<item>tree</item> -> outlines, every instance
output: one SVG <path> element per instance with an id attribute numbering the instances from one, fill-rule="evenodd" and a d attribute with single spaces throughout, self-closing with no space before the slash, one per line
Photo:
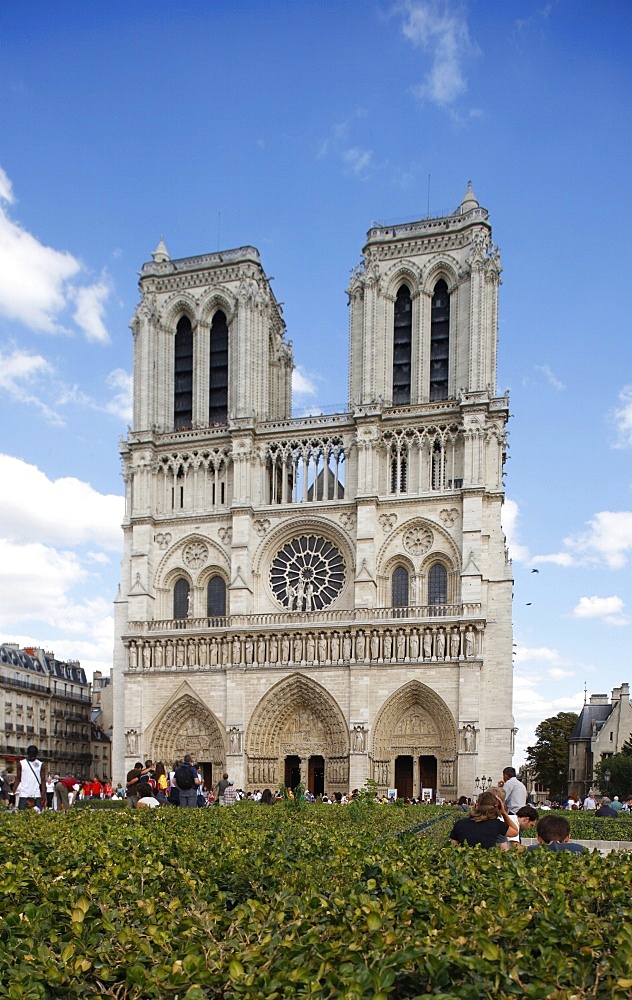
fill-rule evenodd
<path id="1" fill-rule="evenodd" d="M 632 795 L 632 756 L 624 750 L 620 753 L 604 758 L 596 765 L 595 770 L 601 791 L 611 797 L 616 794 L 621 798 L 626 798 Z M 610 772 L 610 777 L 607 783 L 604 776 L 606 771 Z"/>
<path id="2" fill-rule="evenodd" d="M 534 746 L 528 747 L 526 753 L 528 765 L 533 768 L 538 782 L 548 788 L 551 799 L 566 799 L 568 782 L 568 762 L 569 758 L 568 739 L 578 719 L 578 714 L 570 712 L 560 712 L 556 716 L 545 719 L 536 728 L 536 742 Z"/>

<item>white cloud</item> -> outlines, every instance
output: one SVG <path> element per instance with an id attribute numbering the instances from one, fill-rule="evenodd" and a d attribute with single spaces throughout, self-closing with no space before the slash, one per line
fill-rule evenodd
<path id="1" fill-rule="evenodd" d="M 546 555 L 538 555 L 533 557 L 532 561 L 533 563 L 552 564 L 567 567 L 575 565 L 575 561 L 570 553 L 566 552 L 559 552 Z"/>
<path id="2" fill-rule="evenodd" d="M 15 542 L 0 538 L 0 567 L 1 621 L 5 631 L 9 622 L 20 622 L 37 619 L 42 620 L 52 625 L 57 623 L 67 603 L 67 592 L 87 576 L 76 554 L 68 551 L 59 551 L 40 542 Z"/>
<path id="3" fill-rule="evenodd" d="M 120 368 L 110 372 L 106 379 L 107 386 L 114 391 L 113 398 L 105 405 L 105 410 L 124 421 L 131 422 L 133 413 L 133 379 L 131 374 Z"/>
<path id="4" fill-rule="evenodd" d="M 104 323 L 105 304 L 110 293 L 110 286 L 107 279 L 103 278 L 98 282 L 92 285 L 76 288 L 72 294 L 75 302 L 74 320 L 84 332 L 88 341 L 103 343 L 110 343 L 110 338 Z"/>
<path id="5" fill-rule="evenodd" d="M 502 527 L 506 537 L 507 546 L 510 558 L 517 562 L 524 563 L 530 561 L 529 548 L 519 541 L 518 522 L 520 515 L 518 504 L 511 499 L 505 498 L 501 514 Z"/>
<path id="6" fill-rule="evenodd" d="M 300 366 L 296 366 L 293 371 L 292 376 L 292 392 L 298 395 L 306 395 L 315 396 L 318 390 L 314 381 Z"/>
<path id="7" fill-rule="evenodd" d="M 371 150 L 362 149 L 357 147 L 354 147 L 346 150 L 343 154 L 343 160 L 347 166 L 350 172 L 357 176 L 365 175 L 368 169 L 372 166 L 373 158 L 373 154 Z"/>
<path id="8" fill-rule="evenodd" d="M 53 333 L 69 333 L 69 327 L 65 316 L 70 306 L 75 305 L 74 320 L 90 341 L 107 342 L 109 338 L 103 322 L 104 305 L 110 290 L 104 278 L 92 285 L 78 286 L 72 283 L 84 270 L 81 263 L 69 252 L 61 251 L 45 245 L 10 218 L 4 206 L 14 204 L 11 182 L 5 171 L 0 167 L 0 203 L 0 237 L 0 271 L 3 280 L 0 284 L 0 317 L 19 322 L 36 332 Z"/>
<path id="9" fill-rule="evenodd" d="M 615 625 L 629 625 L 629 619 L 624 613 L 624 601 L 619 597 L 614 595 L 609 597 L 582 597 L 571 613 L 572 618 L 587 619 L 601 618 L 605 623 Z"/>
<path id="10" fill-rule="evenodd" d="M 619 395 L 619 400 L 621 404 L 614 412 L 614 418 L 618 435 L 618 439 L 614 447 L 632 447 L 632 385 L 628 385 L 622 389 Z"/>
<path id="11" fill-rule="evenodd" d="M 51 425 L 62 426 L 63 421 L 57 412 L 44 401 L 45 391 L 50 385 L 54 370 L 48 361 L 40 355 L 30 353 L 13 347 L 9 352 L 5 353 L 0 349 L 0 389 L 22 405 L 34 406 Z"/>
<path id="12" fill-rule="evenodd" d="M 584 702 L 584 690 L 551 698 L 546 693 L 546 683 L 543 678 L 525 667 L 514 670 L 514 693 L 513 702 L 515 722 L 518 729 L 513 766 L 518 767 L 524 763 L 526 748 L 534 744 L 536 726 L 545 719 L 552 717 L 563 711 L 580 712 Z M 549 673 L 553 681 L 557 680 L 554 667 Z"/>
<path id="13" fill-rule="evenodd" d="M 477 52 L 477 48 L 471 42 L 464 11 L 443 0 L 406 0 L 397 6 L 395 10 L 404 12 L 403 35 L 414 44 L 422 48 L 431 57 L 431 63 L 423 83 L 412 89 L 420 100 L 428 100 L 444 108 L 454 103 L 467 89 L 463 65 L 467 57 Z"/>
<path id="14" fill-rule="evenodd" d="M 12 189 L 12 185 L 10 179 L 4 170 L 0 165 L 0 200 L 5 201 L 9 204 L 14 203 L 14 197 Z"/>
<path id="15" fill-rule="evenodd" d="M 610 568 L 619 569 L 625 566 L 629 554 L 632 549 L 632 511 L 603 511 L 595 514 L 593 518 L 588 522 L 589 530 L 578 536 L 564 539 L 564 544 L 574 551 L 575 555 L 590 562 L 605 562 Z"/>
<path id="16" fill-rule="evenodd" d="M 121 540 L 120 527 L 124 511 L 123 497 L 99 494 L 89 484 L 74 478 L 62 478 L 52 481 L 36 467 L 11 456 L 0 454 L 0 522 L 5 538 L 16 544 L 40 543 L 46 545 L 76 546 L 86 544 L 112 550 L 120 549 Z"/>
<path id="17" fill-rule="evenodd" d="M 547 380 L 556 390 L 560 391 L 566 388 L 563 382 L 557 378 L 548 365 L 543 365 L 541 366 L 535 366 L 535 370 L 543 374 Z"/>
<path id="18" fill-rule="evenodd" d="M 516 666 L 523 663 L 536 661 L 558 665 L 566 662 L 555 649 L 547 647 L 528 647 L 517 645 L 514 658 Z"/>

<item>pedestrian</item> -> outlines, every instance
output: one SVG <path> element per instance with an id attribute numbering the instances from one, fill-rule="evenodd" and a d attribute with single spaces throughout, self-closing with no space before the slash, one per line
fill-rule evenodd
<path id="1" fill-rule="evenodd" d="M 226 788 L 228 787 L 229 783 L 228 773 L 224 771 L 222 779 L 217 782 L 213 790 L 217 792 L 216 800 L 220 806 L 225 805 L 224 797 Z"/>
<path id="2" fill-rule="evenodd" d="M 531 828 L 535 826 L 538 820 L 538 811 L 530 805 L 526 805 L 518 809 L 515 814 L 510 814 L 511 819 L 518 827 L 518 834 L 513 837 L 507 837 L 507 844 L 505 849 L 513 848 L 522 849 L 522 834 Z"/>
<path id="3" fill-rule="evenodd" d="M 619 799 L 618 795 L 615 795 L 611 803 L 611 808 L 615 810 L 618 813 L 622 811 L 622 804 Z"/>
<path id="4" fill-rule="evenodd" d="M 228 807 L 228 806 L 232 806 L 235 804 L 237 797 L 237 793 L 232 780 L 230 780 L 224 790 L 224 805 Z"/>
<path id="5" fill-rule="evenodd" d="M 27 798 L 33 798 L 35 807 L 40 810 L 46 808 L 46 783 L 45 766 L 38 758 L 38 747 L 30 744 L 27 748 L 27 757 L 18 759 L 16 778 L 14 783 L 15 795 L 18 811 L 27 808 Z"/>
<path id="6" fill-rule="evenodd" d="M 46 780 L 46 805 L 48 809 L 53 808 L 53 804 L 55 788 L 55 781 L 59 779 L 55 778 L 49 775 Z"/>
<path id="7" fill-rule="evenodd" d="M 583 807 L 585 811 L 592 811 L 596 810 L 596 801 L 593 795 L 592 791 L 589 791 L 583 802 Z"/>
<path id="8" fill-rule="evenodd" d="M 137 786 L 137 799 L 136 808 L 142 808 L 146 807 L 151 808 L 159 807 L 160 803 L 154 794 L 153 790 L 149 783 L 149 782 L 142 780 Z"/>
<path id="9" fill-rule="evenodd" d="M 512 767 L 505 767 L 503 771 L 502 783 L 499 783 L 500 787 L 504 788 L 506 794 L 505 803 L 508 813 L 514 813 L 527 803 L 527 790 L 525 785 L 517 778 L 515 769 Z"/>
<path id="10" fill-rule="evenodd" d="M 193 765 L 191 753 L 184 756 L 184 762 L 176 770 L 174 776 L 176 786 L 179 790 L 179 803 L 180 807 L 191 807 L 195 808 L 197 805 L 197 788 L 200 781 L 197 770 Z"/>
<path id="11" fill-rule="evenodd" d="M 75 780 L 73 776 L 69 775 L 64 778 L 57 778 L 55 785 L 55 795 L 56 807 L 58 812 L 65 811 L 69 808 L 71 803 L 70 794 L 74 792 Z"/>

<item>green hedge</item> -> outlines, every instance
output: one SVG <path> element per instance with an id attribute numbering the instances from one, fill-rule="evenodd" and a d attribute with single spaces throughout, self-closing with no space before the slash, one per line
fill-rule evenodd
<path id="1" fill-rule="evenodd" d="M 241 804 L 231 809 L 71 810 L 65 814 L 0 815 L 0 853 L 5 862 L 0 875 L 0 995 L 21 1000 L 70 997 L 157 998 L 365 998 L 380 1000 L 433 996 L 449 1000 L 526 998 L 627 1000 L 632 990 L 632 859 L 625 854 L 576 856 L 458 849 L 445 844 L 453 813 L 421 832 L 401 835 L 409 826 L 442 816 L 435 807 L 404 809 L 364 805 L 294 807 Z"/>

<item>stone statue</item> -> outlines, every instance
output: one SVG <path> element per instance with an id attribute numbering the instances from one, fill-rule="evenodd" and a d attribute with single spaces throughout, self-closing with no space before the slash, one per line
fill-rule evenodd
<path id="1" fill-rule="evenodd" d="M 456 628 L 451 631 L 450 637 L 450 652 L 451 658 L 458 658 L 459 654 L 460 642 L 460 638 L 458 630 Z"/>
<path id="2" fill-rule="evenodd" d="M 376 661 L 379 657 L 379 644 L 380 646 L 379 633 L 374 630 L 371 635 L 370 643 L 371 659 Z"/>
<path id="3" fill-rule="evenodd" d="M 162 668 L 163 664 L 163 647 L 160 642 L 156 644 L 154 654 L 154 660 L 156 668 Z"/>
<path id="4" fill-rule="evenodd" d="M 306 644 L 306 661 L 314 663 L 315 658 L 315 642 L 313 634 L 309 633 L 307 637 Z"/>
<path id="5" fill-rule="evenodd" d="M 269 648 L 269 661 L 276 664 L 278 655 L 278 641 L 275 635 L 270 639 Z"/>
<path id="6" fill-rule="evenodd" d="M 416 628 L 412 630 L 409 641 L 409 654 L 411 660 L 417 660 L 419 652 L 419 636 Z"/>
<path id="7" fill-rule="evenodd" d="M 138 655 L 137 648 L 135 643 L 131 643 L 129 647 L 129 668 L 133 670 L 137 669 L 138 663 Z"/>
<path id="8" fill-rule="evenodd" d="M 383 642 L 383 660 L 390 660 L 392 656 L 392 636 L 391 632 L 387 630 L 384 635 Z"/>
<path id="9" fill-rule="evenodd" d="M 302 636 L 298 635 L 294 638 L 293 651 L 293 659 L 295 663 L 299 663 L 302 661 L 303 649 L 303 645 Z"/>
<path id="10" fill-rule="evenodd" d="M 184 667 L 185 663 L 185 649 L 183 641 L 178 641 L 176 648 L 176 667 Z"/>
<path id="11" fill-rule="evenodd" d="M 423 642 L 423 651 L 424 659 L 430 659 L 432 656 L 432 633 L 427 628 L 424 633 Z"/>
<path id="12" fill-rule="evenodd" d="M 470 626 L 466 632 L 465 637 L 466 649 L 465 651 L 466 657 L 474 657 L 475 655 L 476 636 L 474 632 Z"/>
<path id="13" fill-rule="evenodd" d="M 343 660 L 351 660 L 352 648 L 351 636 L 349 632 L 345 632 L 343 636 Z"/>
<path id="14" fill-rule="evenodd" d="M 166 657 L 166 666 L 169 668 L 173 667 L 174 658 L 174 654 L 173 645 L 171 641 L 167 642 L 165 657 Z"/>
<path id="15" fill-rule="evenodd" d="M 463 732 L 463 738 L 464 748 L 466 752 L 471 752 L 474 748 L 474 744 L 475 734 L 472 726 L 469 723 L 465 728 Z"/>
<path id="16" fill-rule="evenodd" d="M 353 742 L 353 750 L 356 752 L 363 752 L 365 747 L 364 746 L 364 732 L 361 726 L 354 727 Z"/>
<path id="17" fill-rule="evenodd" d="M 246 664 L 250 665 L 253 663 L 254 653 L 254 643 L 252 637 L 248 636 L 245 643 L 245 660 Z"/>
<path id="18" fill-rule="evenodd" d="M 283 635 L 281 643 L 281 661 L 288 664 L 290 656 L 290 643 L 288 635 Z"/>
<path id="19" fill-rule="evenodd" d="M 266 662 L 265 645 L 265 641 L 263 637 L 259 637 L 257 645 L 257 663 L 262 664 Z"/>
<path id="20" fill-rule="evenodd" d="M 442 629 L 437 633 L 436 646 L 436 651 L 437 659 L 443 659 L 445 655 L 445 634 Z"/>
<path id="21" fill-rule="evenodd" d="M 232 643 L 232 664 L 239 664 L 241 661 L 241 647 L 240 640 L 235 636 Z"/>
<path id="22" fill-rule="evenodd" d="M 406 636 L 403 630 L 399 630 L 397 637 L 397 659 L 402 661 L 405 657 L 406 653 Z"/>
<path id="23" fill-rule="evenodd" d="M 318 641 L 318 656 L 320 662 L 326 662 L 327 658 L 327 641 L 324 632 L 321 632 Z"/>
<path id="24" fill-rule="evenodd" d="M 365 654 L 365 638 L 363 630 L 360 630 L 357 635 L 356 640 L 356 660 L 360 661 L 364 660 Z"/>
<path id="25" fill-rule="evenodd" d="M 313 583 L 309 580 L 305 589 L 305 611 L 312 611 L 313 597 L 313 590 L 314 592 Z"/>
<path id="26" fill-rule="evenodd" d="M 337 662 L 340 657 L 339 642 L 339 638 L 338 633 L 334 633 L 331 640 L 331 658 L 332 662 Z"/>

